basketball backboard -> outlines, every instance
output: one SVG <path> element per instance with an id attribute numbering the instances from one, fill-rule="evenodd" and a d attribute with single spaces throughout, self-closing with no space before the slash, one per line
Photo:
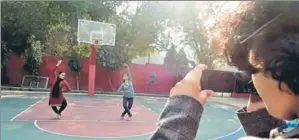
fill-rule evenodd
<path id="1" fill-rule="evenodd" d="M 113 46 L 115 45 L 115 41 L 116 25 L 107 23 L 92 21 L 88 20 L 78 19 L 78 28 L 77 39 L 78 43 L 83 43 L 94 44 L 95 39 L 96 40 L 99 41 L 100 45 L 108 45 Z"/>

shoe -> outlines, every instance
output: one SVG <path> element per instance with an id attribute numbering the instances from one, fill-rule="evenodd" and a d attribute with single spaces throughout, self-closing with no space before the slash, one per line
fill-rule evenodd
<path id="1" fill-rule="evenodd" d="M 130 112 L 129 117 L 130 118 L 132 118 L 132 114 Z"/>
<path id="2" fill-rule="evenodd" d="M 57 114 L 56 118 L 59 119 L 61 119 L 61 114 Z"/>
<path id="3" fill-rule="evenodd" d="M 122 116 L 121 115 L 120 120 L 124 120 L 124 117 Z"/>
<path id="4" fill-rule="evenodd" d="M 129 121 L 133 120 L 132 119 L 132 116 L 131 113 L 127 119 Z"/>
<path id="5" fill-rule="evenodd" d="M 131 121 L 132 119 L 132 117 L 128 117 L 127 120 L 127 121 Z"/>

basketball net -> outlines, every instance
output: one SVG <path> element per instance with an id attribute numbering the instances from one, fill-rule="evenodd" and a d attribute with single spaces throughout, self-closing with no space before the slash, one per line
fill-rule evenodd
<path id="1" fill-rule="evenodd" d="M 99 40 L 94 40 L 93 43 L 93 45 L 99 45 Z"/>

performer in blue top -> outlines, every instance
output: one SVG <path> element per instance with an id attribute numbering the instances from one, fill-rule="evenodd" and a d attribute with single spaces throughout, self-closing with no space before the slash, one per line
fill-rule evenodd
<path id="1" fill-rule="evenodd" d="M 131 107 L 132 108 L 134 96 L 134 89 L 133 85 L 131 72 L 129 66 L 126 64 L 124 64 L 125 68 L 127 68 L 128 72 L 124 74 L 122 79 L 123 79 L 122 83 L 119 89 L 118 88 L 118 92 L 122 91 L 123 93 L 123 103 L 124 111 L 121 115 L 121 119 L 124 119 L 125 114 L 128 114 L 129 116 L 128 120 L 129 119 L 131 119 L 132 115 L 130 111 Z"/>

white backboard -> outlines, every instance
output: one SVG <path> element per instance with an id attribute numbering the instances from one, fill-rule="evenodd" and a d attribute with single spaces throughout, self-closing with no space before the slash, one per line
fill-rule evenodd
<path id="1" fill-rule="evenodd" d="M 78 28 L 77 39 L 78 43 L 83 43 L 94 44 L 94 40 L 98 40 L 100 45 L 106 45 L 115 46 L 115 42 L 116 26 L 115 24 L 111 24 L 107 23 L 93 21 L 81 19 L 78 19 Z"/>

